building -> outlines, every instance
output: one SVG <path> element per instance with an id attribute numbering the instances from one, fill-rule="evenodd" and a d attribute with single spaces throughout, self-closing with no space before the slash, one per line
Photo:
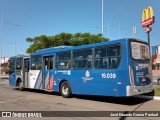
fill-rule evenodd
<path id="1" fill-rule="evenodd" d="M 152 46 L 151 48 L 152 52 L 151 50 L 152 58 L 152 64 L 155 65 L 155 69 L 158 70 L 160 70 L 160 45 L 156 45 L 158 46 Z"/>
<path id="2" fill-rule="evenodd" d="M 4 74 L 5 74 L 4 68 L 5 69 L 6 68 L 6 64 L 8 64 L 9 57 L 5 57 L 2 59 L 0 59 L 0 65 L 1 73 Z"/>
<path id="3" fill-rule="evenodd" d="M 1 59 L 0 60 L 0 65 L 6 63 L 8 63 L 9 57 L 5 57 Z"/>

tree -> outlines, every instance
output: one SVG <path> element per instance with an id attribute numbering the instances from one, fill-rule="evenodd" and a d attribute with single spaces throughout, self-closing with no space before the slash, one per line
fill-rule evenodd
<path id="1" fill-rule="evenodd" d="M 29 53 L 35 52 L 37 50 L 45 48 L 60 46 L 64 45 L 71 46 L 79 46 L 79 45 L 95 43 L 100 42 L 107 41 L 110 39 L 102 37 L 102 34 L 97 34 L 83 33 L 79 33 L 81 32 L 73 34 L 69 33 L 64 33 L 64 32 L 53 36 L 47 36 L 45 35 L 37 36 L 33 38 L 27 38 L 26 41 L 30 43 L 31 43 L 30 47 L 28 48 L 26 52 Z"/>
<path id="2" fill-rule="evenodd" d="M 152 70 L 155 70 L 156 69 L 156 65 L 152 64 Z"/>

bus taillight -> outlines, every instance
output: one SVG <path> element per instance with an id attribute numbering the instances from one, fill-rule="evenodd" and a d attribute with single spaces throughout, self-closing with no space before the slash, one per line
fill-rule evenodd
<path id="1" fill-rule="evenodd" d="M 132 85 L 134 85 L 134 77 L 133 70 L 131 66 L 129 66 L 129 71 L 130 83 Z"/>

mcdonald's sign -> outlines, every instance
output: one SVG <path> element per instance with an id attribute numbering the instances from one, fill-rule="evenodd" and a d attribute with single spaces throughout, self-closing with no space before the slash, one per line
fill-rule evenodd
<path id="1" fill-rule="evenodd" d="M 142 17 L 142 27 L 147 27 L 152 24 L 154 23 L 154 19 L 155 19 L 152 7 L 149 6 L 148 8 L 143 10 Z"/>
<path id="2" fill-rule="evenodd" d="M 145 30 L 146 33 L 151 31 L 151 28 L 149 27 L 148 26 Z"/>

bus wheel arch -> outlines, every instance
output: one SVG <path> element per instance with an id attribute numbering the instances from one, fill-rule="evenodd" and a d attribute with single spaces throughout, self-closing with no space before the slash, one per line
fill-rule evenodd
<path id="1" fill-rule="evenodd" d="M 62 80 L 60 83 L 59 90 L 61 95 L 65 98 L 70 98 L 72 93 L 72 91 L 71 86 L 67 80 Z"/>
<path id="2" fill-rule="evenodd" d="M 22 91 L 24 89 L 22 80 L 20 79 L 22 78 L 18 78 L 16 84 L 16 85 L 18 88 L 18 89 Z"/>

